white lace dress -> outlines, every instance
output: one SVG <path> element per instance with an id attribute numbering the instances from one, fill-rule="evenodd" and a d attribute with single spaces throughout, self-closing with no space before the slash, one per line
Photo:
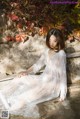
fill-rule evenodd
<path id="1" fill-rule="evenodd" d="M 67 84 L 66 67 L 66 55 L 64 51 L 62 50 L 54 54 L 50 57 L 48 52 L 50 51 L 48 49 L 40 58 L 33 66 L 33 73 L 25 76 L 23 76 L 20 78 L 17 77 L 12 80 L 12 82 L 10 82 L 10 84 L 4 86 L 0 91 L 0 102 L 4 108 L 8 109 L 12 114 L 19 114 L 28 116 L 32 113 L 30 112 L 32 108 L 32 107 L 30 108 L 31 105 L 35 105 L 42 102 L 59 97 L 59 95 L 61 99 L 64 99 L 66 97 L 67 89 Z M 38 75 L 35 75 L 35 73 L 39 71 L 45 64 L 46 66 L 42 74 Z M 20 110 L 23 109 L 23 111 Z"/>

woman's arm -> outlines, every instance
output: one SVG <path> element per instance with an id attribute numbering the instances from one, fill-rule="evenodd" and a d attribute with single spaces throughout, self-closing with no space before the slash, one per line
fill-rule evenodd
<path id="1" fill-rule="evenodd" d="M 28 67 L 27 71 L 22 72 L 18 73 L 20 74 L 19 77 L 23 76 L 24 75 L 30 74 L 34 74 L 38 72 L 45 64 L 45 54 L 42 54 L 38 61 L 29 68 Z"/>
<path id="2" fill-rule="evenodd" d="M 60 101 L 62 101 L 66 98 L 67 90 L 67 81 L 66 68 L 66 55 L 64 51 L 62 51 L 60 55 Z"/>
<path id="3" fill-rule="evenodd" d="M 33 73 L 33 67 L 32 66 L 25 71 L 19 73 L 19 77 L 27 75 L 31 73 L 32 71 Z"/>
<path id="4" fill-rule="evenodd" d="M 32 69 L 34 74 L 38 72 L 44 65 L 45 67 L 45 59 L 46 57 L 44 52 L 36 63 L 32 65 Z"/>

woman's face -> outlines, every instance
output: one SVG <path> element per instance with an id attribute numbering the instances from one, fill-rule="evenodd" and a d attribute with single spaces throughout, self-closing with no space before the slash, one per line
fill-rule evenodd
<path id="1" fill-rule="evenodd" d="M 49 43 L 51 48 L 54 49 L 56 48 L 54 47 L 56 47 L 58 42 L 57 41 L 56 37 L 53 35 L 51 35 L 50 38 Z"/>

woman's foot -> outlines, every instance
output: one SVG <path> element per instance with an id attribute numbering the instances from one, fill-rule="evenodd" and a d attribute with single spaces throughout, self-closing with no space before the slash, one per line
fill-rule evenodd
<path id="1" fill-rule="evenodd" d="M 17 102 L 10 107 L 9 110 L 10 111 L 15 111 L 20 109 L 24 107 L 25 103 L 24 101 L 19 102 L 21 101 Z"/>

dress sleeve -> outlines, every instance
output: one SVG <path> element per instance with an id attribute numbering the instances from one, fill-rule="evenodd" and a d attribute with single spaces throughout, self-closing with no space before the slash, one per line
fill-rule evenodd
<path id="1" fill-rule="evenodd" d="M 37 73 L 44 65 L 45 67 L 45 54 L 43 53 L 37 62 L 32 66 L 33 68 L 33 73 Z"/>
<path id="2" fill-rule="evenodd" d="M 60 99 L 63 100 L 66 98 L 67 90 L 67 81 L 66 68 L 66 55 L 64 51 L 60 53 Z"/>

